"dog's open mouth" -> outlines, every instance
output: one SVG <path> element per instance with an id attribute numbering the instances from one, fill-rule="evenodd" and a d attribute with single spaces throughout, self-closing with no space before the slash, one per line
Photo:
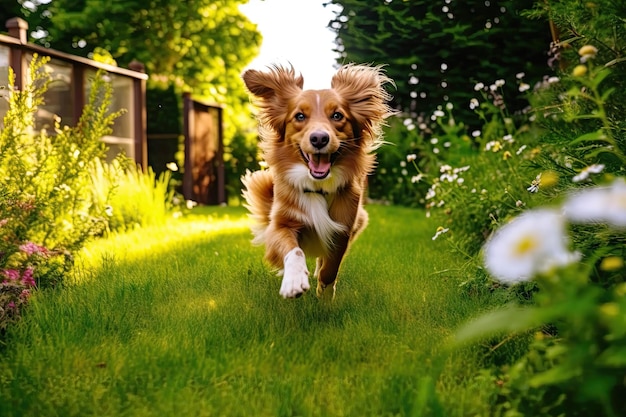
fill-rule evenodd
<path id="1" fill-rule="evenodd" d="M 309 168 L 310 174 L 316 179 L 323 179 L 327 177 L 330 173 L 331 168 L 334 158 L 332 154 L 324 154 L 320 153 L 312 154 L 308 154 L 301 151 L 303 158 L 307 164 Z"/>

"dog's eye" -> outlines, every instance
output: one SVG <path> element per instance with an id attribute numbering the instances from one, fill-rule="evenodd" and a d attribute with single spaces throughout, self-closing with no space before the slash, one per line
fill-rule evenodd
<path id="1" fill-rule="evenodd" d="M 300 112 L 295 115 L 295 120 L 300 122 L 305 120 L 306 116 L 301 112 Z"/>
<path id="2" fill-rule="evenodd" d="M 344 117 L 345 116 L 341 113 L 339 112 L 335 112 L 331 115 L 331 119 L 335 121 L 341 121 Z"/>

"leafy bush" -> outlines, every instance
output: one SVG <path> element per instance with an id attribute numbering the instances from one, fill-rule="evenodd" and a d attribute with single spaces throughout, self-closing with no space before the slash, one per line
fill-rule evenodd
<path id="1" fill-rule="evenodd" d="M 105 206 L 94 204 L 91 179 L 87 168 L 94 158 L 105 156 L 105 146 L 100 138 L 110 132 L 110 127 L 117 114 L 108 111 L 111 95 L 111 87 L 100 74 L 93 80 L 89 101 L 76 127 L 62 127 L 57 123 L 54 127 L 54 135 L 34 131 L 35 113 L 43 98 L 50 78 L 46 70 L 48 59 L 35 56 L 29 69 L 29 81 L 21 91 L 14 88 L 14 75 L 11 71 L 7 88 L 9 105 L 0 135 L 0 233 L 0 330 L 19 317 L 19 313 L 29 296 L 31 289 L 59 285 L 72 265 L 72 253 L 81 247 L 86 240 L 102 233 L 106 226 Z"/>
<path id="2" fill-rule="evenodd" d="M 623 415 L 626 409 L 623 397 L 626 392 L 623 376 L 626 371 L 626 323 L 623 318 L 626 307 L 626 289 L 624 260 L 626 240 L 622 232 L 626 224 L 626 181 L 621 177 L 608 186 L 589 188 L 569 196 L 558 210 L 542 208 L 528 211 L 502 227 L 485 245 L 485 266 L 494 277 L 508 284 L 515 284 L 533 279 L 538 288 L 531 306 L 505 306 L 477 319 L 459 331 L 459 339 L 463 341 L 504 333 L 506 339 L 517 333 L 535 333 L 535 341 L 520 359 L 498 371 L 503 381 L 500 403 L 495 404 L 501 415 L 596 415 L 610 416 Z M 612 242 L 609 247 L 601 246 L 591 251 L 570 243 L 577 234 L 572 225 L 589 225 L 599 235 Z M 597 268 L 606 279 L 589 279 L 598 276 Z"/>
<path id="3" fill-rule="evenodd" d="M 506 217 L 495 218 L 491 229 L 496 229 L 483 248 L 486 272 L 513 290 L 533 285 L 532 300 L 521 305 L 516 301 L 479 318 L 462 329 L 458 335 L 463 341 L 497 337 L 501 341 L 524 335 L 534 335 L 534 341 L 522 355 L 502 366 L 487 370 L 498 382 L 493 415 L 514 416 L 528 415 L 617 416 L 626 413 L 624 374 L 626 370 L 625 275 L 625 241 L 623 231 L 626 226 L 626 187 L 624 168 L 626 161 L 626 113 L 623 83 L 626 78 L 623 53 L 626 48 L 623 23 L 624 5 L 609 1 L 589 3 L 561 2 L 538 3 L 533 16 L 550 15 L 569 37 L 559 44 L 561 71 L 558 78 L 536 90 L 529 96 L 532 107 L 527 123 L 539 140 L 533 144 L 535 151 L 527 166 L 542 174 L 527 188 L 537 198 L 508 223 L 507 219 L 519 213 L 510 210 Z M 462 221 L 456 218 L 450 227 L 458 226 Z M 524 210 L 537 205 L 548 207 Z"/>

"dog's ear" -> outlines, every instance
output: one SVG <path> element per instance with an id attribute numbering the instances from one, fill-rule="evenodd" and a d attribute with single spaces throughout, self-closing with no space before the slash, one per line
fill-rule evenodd
<path id="1" fill-rule="evenodd" d="M 251 94 L 263 99 L 268 100 L 277 95 L 292 95 L 302 90 L 304 80 L 301 75 L 296 75 L 295 71 L 293 67 L 287 68 L 276 65 L 269 68 L 270 72 L 264 72 L 252 69 L 245 71 L 242 75 L 245 84 Z"/>
<path id="2" fill-rule="evenodd" d="M 348 104 L 350 113 L 357 123 L 363 136 L 369 137 L 374 143 L 380 139 L 382 126 L 386 118 L 395 113 L 388 105 L 388 101 L 392 98 L 385 88 L 387 84 L 394 86 L 394 82 L 384 73 L 382 66 L 374 66 L 349 64 L 341 67 L 331 80 L 331 86 Z"/>
<path id="3" fill-rule="evenodd" d="M 261 130 L 267 131 L 268 129 L 273 131 L 275 137 L 279 140 L 283 137 L 290 101 L 302 91 L 303 83 L 303 77 L 295 73 L 293 67 L 287 68 L 276 65 L 269 68 L 271 71 L 265 72 L 252 69 L 245 71 L 242 75 L 243 80 L 249 92 L 258 99 L 252 101 L 260 110 L 258 117 L 261 124 Z M 266 139 L 271 135 L 265 134 Z"/>

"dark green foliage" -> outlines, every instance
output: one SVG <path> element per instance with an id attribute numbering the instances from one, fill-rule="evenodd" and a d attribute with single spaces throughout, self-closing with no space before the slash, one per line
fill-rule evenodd
<path id="1" fill-rule="evenodd" d="M 532 7 L 532 0 L 514 1 L 492 1 L 476 0 L 447 2 L 383 0 L 370 1 L 354 0 L 333 0 L 332 4 L 340 4 L 344 9 L 330 25 L 337 30 L 341 60 L 348 62 L 373 62 L 387 65 L 388 75 L 396 81 L 395 103 L 401 110 L 410 115 L 429 114 L 444 102 L 452 102 L 458 110 L 459 121 L 474 121 L 467 109 L 472 96 L 472 87 L 477 82 L 490 83 L 498 79 L 507 78 L 519 72 L 525 72 L 528 80 L 532 82 L 551 72 L 547 64 L 549 45 L 551 40 L 548 23 L 544 20 L 530 20 L 520 16 L 520 11 Z M 513 99 L 517 96 L 514 86 L 506 87 L 505 95 Z M 515 109 L 523 107 L 524 103 L 511 100 L 508 104 Z"/>

